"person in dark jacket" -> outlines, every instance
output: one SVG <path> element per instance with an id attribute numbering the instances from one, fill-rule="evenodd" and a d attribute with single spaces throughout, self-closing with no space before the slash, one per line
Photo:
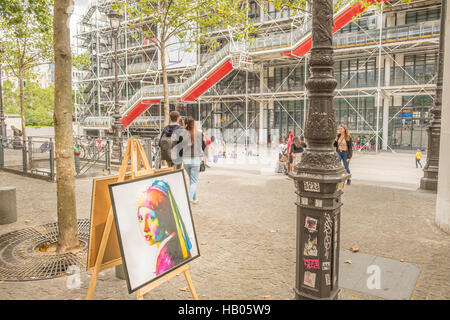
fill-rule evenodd
<path id="1" fill-rule="evenodd" d="M 349 133 L 348 126 L 341 124 L 339 127 L 339 133 L 336 138 L 334 143 L 334 147 L 335 147 L 338 154 L 339 161 L 342 161 L 347 172 L 350 174 L 349 163 L 352 156 L 353 142 L 351 137 Z M 347 179 L 347 184 L 351 184 L 351 179 Z"/>
<path id="2" fill-rule="evenodd" d="M 302 154 L 303 152 L 306 148 L 307 147 L 303 136 L 301 138 L 297 136 L 293 138 L 293 142 L 291 146 L 291 152 L 290 150 L 289 160 L 291 164 L 291 168 L 293 169 L 300 163 Z"/>
<path id="3" fill-rule="evenodd" d="M 175 170 L 181 168 L 181 163 L 175 163 L 171 156 L 171 150 L 175 145 L 180 143 L 182 140 L 181 136 L 176 137 L 182 128 L 180 125 L 180 115 L 178 111 L 173 111 L 169 113 L 170 121 L 169 125 L 165 126 L 163 129 L 160 137 L 158 146 L 161 153 L 161 160 L 166 161 L 168 166 L 171 167 L 175 166 Z M 173 134 L 174 138 L 177 142 L 170 143 L 170 145 L 162 145 L 163 138 L 169 138 L 169 142 Z"/>

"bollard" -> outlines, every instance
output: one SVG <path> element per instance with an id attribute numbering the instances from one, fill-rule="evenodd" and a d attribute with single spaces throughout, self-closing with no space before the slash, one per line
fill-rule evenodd
<path id="1" fill-rule="evenodd" d="M 111 139 L 110 141 L 108 138 L 107 143 L 105 150 L 105 168 L 108 173 L 111 174 L 111 148 L 112 150 L 111 143 Z"/>
<path id="2" fill-rule="evenodd" d="M 33 154 L 32 145 L 32 137 L 28 137 L 28 165 L 30 170 L 34 169 L 33 168 L 33 157 L 32 152 Z"/>
<path id="3" fill-rule="evenodd" d="M 76 175 L 79 175 L 80 171 L 80 157 L 76 155 L 74 156 L 75 166 Z"/>
<path id="4" fill-rule="evenodd" d="M 23 168 L 23 172 L 26 173 L 28 172 L 28 166 L 27 151 L 26 144 L 23 144 L 22 148 L 22 152 Z"/>
<path id="5" fill-rule="evenodd" d="M 123 264 L 116 266 L 115 269 L 115 274 L 116 278 L 120 279 L 121 280 L 126 280 L 126 277 L 124 269 Z"/>
<path id="6" fill-rule="evenodd" d="M 49 147 L 49 152 L 50 160 L 49 158 L 50 164 L 50 177 L 52 181 L 54 181 L 56 180 L 55 167 L 55 163 L 54 146 L 55 148 L 54 143 L 52 138 L 50 138 Z"/>
<path id="7" fill-rule="evenodd" d="M 13 223 L 17 221 L 16 195 L 16 188 L 12 187 L 0 187 L 0 225 L 8 224 Z"/>

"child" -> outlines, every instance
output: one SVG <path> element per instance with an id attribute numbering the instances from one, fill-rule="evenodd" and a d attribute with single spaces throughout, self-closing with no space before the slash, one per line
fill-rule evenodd
<path id="1" fill-rule="evenodd" d="M 418 150 L 417 148 L 416 153 L 416 168 L 418 168 L 418 163 L 422 169 L 421 159 L 422 155 L 422 154 L 419 148 Z"/>

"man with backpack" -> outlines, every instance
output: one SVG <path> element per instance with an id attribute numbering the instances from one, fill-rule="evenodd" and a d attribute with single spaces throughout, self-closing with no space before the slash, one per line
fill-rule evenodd
<path id="1" fill-rule="evenodd" d="M 180 114 L 176 111 L 172 111 L 169 115 L 170 121 L 169 125 L 163 128 L 159 142 L 159 147 L 161 154 L 161 160 L 166 162 L 169 167 L 175 166 L 175 170 L 181 168 L 181 163 L 174 163 L 172 156 L 172 150 L 176 145 L 182 141 L 182 136 L 177 137 L 175 131 L 180 130 L 181 128 L 180 123 Z"/>

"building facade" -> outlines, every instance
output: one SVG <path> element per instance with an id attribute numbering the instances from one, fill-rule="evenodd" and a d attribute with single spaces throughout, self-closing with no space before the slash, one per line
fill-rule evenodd
<path id="1" fill-rule="evenodd" d="M 308 14 L 294 16 L 288 11 L 279 12 L 270 6 L 262 8 L 257 1 L 249 0 L 249 18 L 260 28 L 257 37 L 237 46 L 228 30 L 210 30 L 211 35 L 221 38 L 222 48 L 212 54 L 204 46 L 189 54 L 181 47 L 172 51 L 168 57 L 170 92 L 173 103 L 169 108 L 179 110 L 182 116 L 193 116 L 209 134 L 231 143 L 276 143 L 291 132 L 302 136 L 308 106 L 305 85 L 309 75 L 307 42 L 311 20 Z M 414 149 L 427 147 L 426 127 L 431 116 L 429 111 L 433 104 L 436 77 L 440 27 L 440 1 L 424 0 L 413 0 L 408 3 L 397 1 L 384 2 L 380 8 L 367 8 L 361 15 L 341 24 L 334 34 L 335 62 L 334 75 L 338 82 L 335 99 L 336 122 L 346 124 L 354 137 L 376 149 Z M 106 14 L 110 8 L 110 1 L 97 1 L 90 6 L 78 25 L 76 46 L 78 53 L 89 53 L 91 63 L 82 70 L 77 70 L 75 76 L 76 118 L 85 129 L 86 134 L 103 135 L 111 128 L 114 103 L 113 87 L 114 83 L 112 38 Z M 119 85 L 121 109 L 126 130 L 132 135 L 151 136 L 159 133 L 162 122 L 160 103 L 162 94 L 158 52 L 151 40 L 144 37 L 142 30 L 156 27 L 148 23 L 135 27 L 125 13 L 119 36 Z M 335 14 L 336 26 L 343 12 L 343 8 Z"/>

